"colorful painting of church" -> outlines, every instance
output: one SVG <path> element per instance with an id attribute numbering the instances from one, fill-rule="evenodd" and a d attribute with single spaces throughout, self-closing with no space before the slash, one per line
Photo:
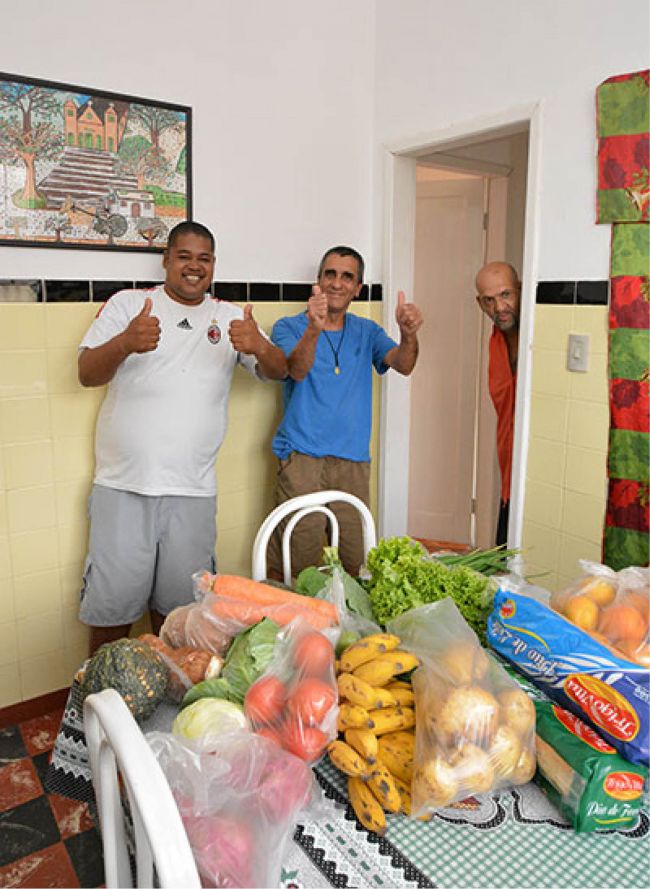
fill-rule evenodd
<path id="1" fill-rule="evenodd" d="M 117 153 L 126 125 L 129 106 L 127 102 L 115 101 L 94 97 L 89 99 L 79 107 L 72 98 L 64 103 L 64 138 L 66 146 L 107 151 L 111 153 Z"/>
<path id="2" fill-rule="evenodd" d="M 17 76 L 0 74 L 0 244 L 140 250 L 163 250 L 169 230 L 178 222 L 191 217 L 191 108 L 182 106 Z"/>

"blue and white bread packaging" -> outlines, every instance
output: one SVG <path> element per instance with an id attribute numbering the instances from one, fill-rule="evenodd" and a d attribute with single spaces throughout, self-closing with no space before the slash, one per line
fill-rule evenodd
<path id="1" fill-rule="evenodd" d="M 555 612 L 539 597 L 516 591 L 513 584 L 505 581 L 496 593 L 492 611 L 488 618 L 488 639 L 491 646 L 526 676 L 550 698 L 589 724 L 630 762 L 648 766 L 650 755 L 650 669 L 616 653 L 612 647 L 605 645 L 561 615 Z"/>

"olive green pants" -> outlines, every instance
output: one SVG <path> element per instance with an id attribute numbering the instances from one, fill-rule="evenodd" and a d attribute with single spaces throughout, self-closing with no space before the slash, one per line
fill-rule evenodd
<path id="1" fill-rule="evenodd" d="M 353 461 L 332 457 L 316 458 L 294 452 L 285 460 L 280 460 L 276 483 L 276 506 L 294 497 L 316 491 L 337 490 L 352 494 L 368 505 L 369 493 L 370 463 Z M 303 517 L 293 530 L 291 540 L 291 567 L 294 578 L 305 567 L 319 564 L 329 525 L 329 519 L 321 513 L 314 513 Z M 333 503 L 329 505 L 339 524 L 339 555 L 346 571 L 356 578 L 364 560 L 362 526 L 358 513 L 353 506 L 343 503 Z M 282 533 L 286 524 L 286 519 L 276 530 L 269 543 L 267 573 L 269 577 L 279 578 L 283 577 L 281 549 Z"/>

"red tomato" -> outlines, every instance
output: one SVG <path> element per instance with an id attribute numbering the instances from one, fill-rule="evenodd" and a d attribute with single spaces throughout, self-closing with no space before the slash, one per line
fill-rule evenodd
<path id="1" fill-rule="evenodd" d="M 325 676 L 334 664 L 334 650 L 332 645 L 322 633 L 316 632 L 309 632 L 302 636 L 297 642 L 294 648 L 293 657 L 295 667 L 302 674 L 308 676 Z"/>
<path id="2" fill-rule="evenodd" d="M 254 724 L 265 724 L 272 723 L 281 715 L 286 697 L 286 688 L 276 676 L 270 675 L 259 679 L 248 689 L 244 701 L 244 707 L 246 714 Z"/>
<path id="3" fill-rule="evenodd" d="M 283 729 L 283 745 L 285 749 L 307 762 L 313 762 L 321 756 L 328 742 L 327 736 L 317 728 L 305 725 L 296 720 L 289 720 Z"/>
<path id="4" fill-rule="evenodd" d="M 316 725 L 320 724 L 327 713 L 335 703 L 337 699 L 337 695 L 333 687 L 318 679 L 312 678 L 305 678 L 296 685 L 288 700 L 289 712 L 301 723 L 305 726 Z"/>

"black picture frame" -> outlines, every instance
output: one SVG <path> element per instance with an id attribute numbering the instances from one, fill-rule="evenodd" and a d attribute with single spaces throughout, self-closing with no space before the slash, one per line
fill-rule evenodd
<path id="1" fill-rule="evenodd" d="M 142 252 L 162 252 L 170 229 L 179 222 L 192 218 L 192 108 L 182 105 L 69 84 L 0 72 L 0 245 Z"/>

